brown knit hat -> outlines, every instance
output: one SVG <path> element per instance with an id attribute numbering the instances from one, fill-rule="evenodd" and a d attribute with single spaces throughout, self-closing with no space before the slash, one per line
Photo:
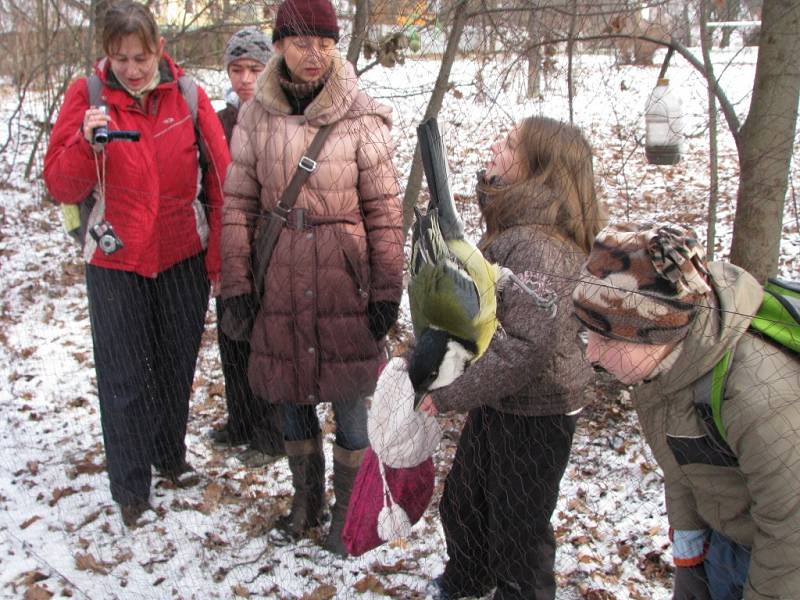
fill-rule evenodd
<path id="1" fill-rule="evenodd" d="M 711 291 L 704 253 L 692 229 L 671 225 L 646 223 L 609 226 L 598 233 L 573 295 L 576 317 L 588 328 L 606 337 L 646 344 L 666 344 L 678 341 L 685 337 L 700 305 L 706 305 L 705 297 Z"/>
<path id="2" fill-rule="evenodd" d="M 330 0 L 283 0 L 278 9 L 272 36 L 273 43 L 283 38 L 293 36 L 314 36 L 334 39 L 337 43 L 339 39 L 339 28 L 336 14 Z"/>

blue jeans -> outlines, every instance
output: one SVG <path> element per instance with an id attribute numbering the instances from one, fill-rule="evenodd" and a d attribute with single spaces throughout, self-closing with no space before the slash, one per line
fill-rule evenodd
<path id="1" fill-rule="evenodd" d="M 716 531 L 712 531 L 704 564 L 706 575 L 713 600 L 741 600 L 743 596 L 743 588 L 748 576 L 751 554 L 750 548 L 734 542 Z"/>
<path id="2" fill-rule="evenodd" d="M 337 445 L 346 450 L 359 450 L 365 448 L 369 445 L 367 430 L 367 407 L 364 397 L 352 400 L 332 402 L 336 426 L 335 441 Z M 288 441 L 297 441 L 314 438 L 320 433 L 319 422 L 316 411 L 316 406 L 312 405 L 282 404 L 284 427 L 284 439 Z"/>

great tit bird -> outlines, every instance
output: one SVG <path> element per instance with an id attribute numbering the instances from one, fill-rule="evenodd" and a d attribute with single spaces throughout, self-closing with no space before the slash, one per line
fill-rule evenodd
<path id="1" fill-rule="evenodd" d="M 502 275 L 501 269 L 484 258 L 479 249 L 464 238 L 464 226 L 457 212 L 447 180 L 447 170 L 441 136 L 436 118 L 425 120 L 417 129 L 424 171 L 430 195 L 427 212 L 423 215 L 416 208 L 411 240 L 411 260 L 408 293 L 412 323 L 417 341 L 409 362 L 409 376 L 417 394 L 451 384 L 463 371 L 467 365 L 485 351 L 498 325 L 495 313 L 497 308 L 496 291 Z"/>
<path id="2" fill-rule="evenodd" d="M 477 247 L 465 238 L 463 224 L 458 214 L 449 188 L 444 150 L 436 119 L 431 117 L 417 128 L 423 167 L 431 196 L 425 215 L 416 210 L 412 234 L 412 249 L 408 290 L 412 322 L 417 342 L 409 360 L 409 374 L 419 402 L 425 391 L 449 385 L 465 370 L 468 364 L 481 356 L 488 346 L 498 326 L 496 315 L 497 294 L 508 281 L 514 281 L 533 294 L 511 271 L 489 262 Z"/>

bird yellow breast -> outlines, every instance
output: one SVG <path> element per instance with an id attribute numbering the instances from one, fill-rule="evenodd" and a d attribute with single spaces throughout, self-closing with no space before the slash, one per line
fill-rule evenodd
<path id="1" fill-rule="evenodd" d="M 453 254 L 463 265 L 475 283 L 480 297 L 480 309 L 478 315 L 473 321 L 476 333 L 476 344 L 478 348 L 477 358 L 482 355 L 488 346 L 498 326 L 498 321 L 496 317 L 496 288 L 499 272 L 497 266 L 487 260 L 476 246 L 463 239 L 456 239 L 447 242 L 448 247 Z"/>

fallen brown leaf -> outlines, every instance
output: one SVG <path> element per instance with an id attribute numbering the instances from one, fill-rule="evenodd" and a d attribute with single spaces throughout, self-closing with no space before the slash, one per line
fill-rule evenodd
<path id="1" fill-rule="evenodd" d="M 37 515 L 35 515 L 26 520 L 20 525 L 20 529 L 26 529 L 36 521 L 41 519 L 41 517 Z"/>
<path id="2" fill-rule="evenodd" d="M 107 575 L 109 571 L 108 568 L 110 565 L 99 561 L 90 553 L 83 554 L 79 553 L 75 555 L 76 567 L 81 570 L 91 571 L 98 574 Z"/>
<path id="3" fill-rule="evenodd" d="M 41 586 L 37 585 L 33 585 L 28 587 L 24 595 L 24 600 L 48 600 L 53 597 L 54 593 Z"/>
<path id="4" fill-rule="evenodd" d="M 371 575 L 368 575 L 363 578 L 354 584 L 353 588 L 359 593 L 363 594 L 368 591 L 378 594 L 382 594 L 385 592 L 385 588 L 375 576 Z"/>
<path id="5" fill-rule="evenodd" d="M 52 507 L 56 505 L 60 499 L 77 493 L 77 490 L 71 487 L 66 487 L 64 488 L 56 488 L 53 492 L 53 496 L 48 504 Z"/>
<path id="6" fill-rule="evenodd" d="M 41 572 L 37 571 L 30 571 L 23 574 L 23 577 L 21 582 L 23 585 L 30 586 L 41 581 L 45 580 L 50 577 Z"/>
<path id="7" fill-rule="evenodd" d="M 102 472 L 106 469 L 105 463 L 97 464 L 89 459 L 84 459 L 75 463 L 74 463 L 68 474 L 70 479 L 75 479 L 81 474 L 96 474 Z"/>
<path id="8" fill-rule="evenodd" d="M 329 584 L 322 584 L 311 592 L 302 596 L 301 600 L 331 600 L 335 595 L 338 589 L 334 586 Z"/>
<path id="9" fill-rule="evenodd" d="M 198 507 L 198 511 L 206 515 L 211 514 L 218 506 L 223 490 L 222 486 L 216 482 L 212 482 L 205 488 L 203 495 L 203 500 Z"/>

